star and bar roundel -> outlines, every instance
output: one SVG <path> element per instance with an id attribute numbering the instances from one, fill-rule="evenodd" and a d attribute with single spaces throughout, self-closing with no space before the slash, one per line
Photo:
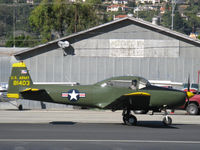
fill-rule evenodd
<path id="1" fill-rule="evenodd" d="M 73 102 L 77 101 L 81 98 L 87 97 L 86 96 L 86 94 L 85 93 L 81 93 L 77 90 L 75 89 L 71 89 L 67 92 L 63 92 L 62 95 L 63 98 L 68 98 L 68 100 Z"/>

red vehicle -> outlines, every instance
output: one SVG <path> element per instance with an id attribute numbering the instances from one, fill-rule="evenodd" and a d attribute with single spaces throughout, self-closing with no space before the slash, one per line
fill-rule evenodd
<path id="1" fill-rule="evenodd" d="M 186 98 L 186 101 L 185 105 L 184 105 L 179 108 L 184 109 L 186 110 L 188 114 L 193 115 L 198 115 L 200 111 L 200 93 L 198 94 L 197 94 L 191 98 L 190 97 L 189 102 Z"/>
<path id="2" fill-rule="evenodd" d="M 194 83 L 190 84 L 189 90 L 190 92 L 197 93 L 199 88 L 198 84 L 197 83 Z M 183 87 L 184 85 L 183 90 L 184 91 L 186 91 L 187 93 L 188 89 L 188 83 L 184 83 Z"/>
<path id="3" fill-rule="evenodd" d="M 179 108 L 184 109 L 186 110 L 188 114 L 193 115 L 198 115 L 200 112 L 200 92 L 198 92 L 199 87 L 198 84 L 194 83 L 192 83 L 189 88 L 189 91 L 194 93 L 198 93 L 196 95 L 189 99 L 189 102 L 187 98 L 186 101 L 185 105 L 184 105 Z M 184 88 L 183 90 L 187 92 L 188 91 L 187 86 L 188 88 L 188 84 L 186 83 L 184 84 Z"/>

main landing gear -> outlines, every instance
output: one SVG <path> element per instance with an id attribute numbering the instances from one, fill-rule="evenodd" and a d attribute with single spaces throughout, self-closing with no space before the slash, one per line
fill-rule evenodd
<path id="1" fill-rule="evenodd" d="M 18 110 L 22 111 L 23 109 L 23 107 L 21 103 L 18 107 Z"/>
<path id="2" fill-rule="evenodd" d="M 123 121 L 125 125 L 127 125 L 132 126 L 137 124 L 137 118 L 133 115 L 132 115 L 130 110 L 123 110 L 122 117 L 123 115 Z"/>

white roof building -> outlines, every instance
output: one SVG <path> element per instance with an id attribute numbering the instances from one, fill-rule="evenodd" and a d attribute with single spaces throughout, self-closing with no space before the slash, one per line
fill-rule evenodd
<path id="1" fill-rule="evenodd" d="M 128 4 L 128 0 L 113 0 L 112 3 L 115 4 Z"/>
<path id="2" fill-rule="evenodd" d="M 155 4 L 156 3 L 160 3 L 160 0 L 137 0 L 137 2 L 144 3 L 150 3 Z"/>

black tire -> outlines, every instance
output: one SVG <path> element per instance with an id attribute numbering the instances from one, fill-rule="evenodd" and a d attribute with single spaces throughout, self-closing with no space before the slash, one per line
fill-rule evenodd
<path id="1" fill-rule="evenodd" d="M 23 110 L 23 106 L 21 104 L 18 106 L 18 110 L 22 111 Z"/>
<path id="2" fill-rule="evenodd" d="M 132 126 L 137 124 L 137 118 L 135 116 L 131 115 L 129 115 L 129 116 L 124 118 L 125 120 L 125 124 L 129 126 Z"/>
<path id="3" fill-rule="evenodd" d="M 188 106 L 186 108 L 186 112 L 187 110 L 188 114 L 193 115 L 198 115 L 199 114 L 199 110 L 197 105 L 193 103 L 192 103 L 188 104 Z"/>
<path id="4" fill-rule="evenodd" d="M 163 118 L 163 124 L 166 125 L 171 125 L 172 123 L 172 118 L 168 116 L 167 116 Z"/>
<path id="5" fill-rule="evenodd" d="M 134 113 L 137 114 L 147 114 L 148 110 L 135 110 Z"/>
<path id="6" fill-rule="evenodd" d="M 124 115 L 123 118 L 124 125 L 126 125 L 126 117 Z"/>

